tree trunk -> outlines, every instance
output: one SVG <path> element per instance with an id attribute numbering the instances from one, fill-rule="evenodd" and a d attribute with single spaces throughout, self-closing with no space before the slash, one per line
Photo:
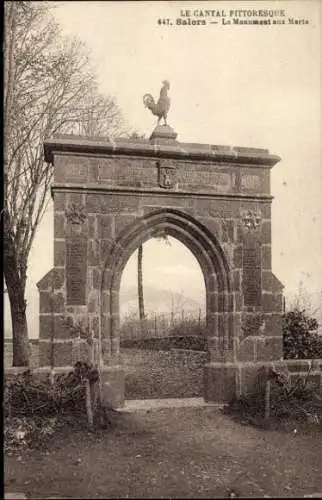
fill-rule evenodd
<path id="1" fill-rule="evenodd" d="M 13 366 L 29 366 L 29 350 L 28 331 L 26 313 L 24 300 L 22 304 L 21 301 L 14 298 L 14 300 L 10 300 L 11 314 L 12 321 L 13 339 Z"/>
<path id="2" fill-rule="evenodd" d="M 141 244 L 138 249 L 138 298 L 139 314 L 139 318 L 142 322 L 145 318 L 144 304 L 143 283 L 143 273 L 142 269 L 143 253 L 143 247 Z"/>
<path id="3" fill-rule="evenodd" d="M 13 342 L 13 366 L 29 366 L 29 351 L 28 330 L 26 314 L 26 305 L 24 297 L 24 291 L 20 285 L 18 290 L 15 286 L 12 290 L 12 285 L 7 283 L 8 292 L 10 304 L 12 324 Z"/>
<path id="4" fill-rule="evenodd" d="M 29 352 L 28 329 L 26 315 L 25 286 L 25 277 L 21 277 L 18 272 L 15 248 L 10 231 L 10 221 L 6 210 L 3 214 L 3 249 L 4 273 L 10 304 L 12 322 L 13 344 L 13 366 L 29 366 Z"/>

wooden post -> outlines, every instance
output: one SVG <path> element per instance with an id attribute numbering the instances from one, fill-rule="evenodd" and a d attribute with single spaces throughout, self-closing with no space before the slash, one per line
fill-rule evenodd
<path id="1" fill-rule="evenodd" d="M 90 364 L 94 365 L 94 332 L 91 330 L 89 334 L 88 343 L 88 359 Z"/>
<path id="2" fill-rule="evenodd" d="M 52 276 L 52 282 L 50 298 L 51 308 L 51 349 L 50 364 L 51 368 L 50 375 L 50 382 L 53 387 L 54 381 L 54 291 L 53 274 Z"/>
<path id="3" fill-rule="evenodd" d="M 269 378 L 267 378 L 265 386 L 265 413 L 264 417 L 265 423 L 267 426 L 269 424 L 270 416 L 270 404 L 271 386 L 271 382 Z"/>
<path id="4" fill-rule="evenodd" d="M 94 360 L 93 362 L 94 366 L 98 367 L 99 365 L 99 345 L 98 340 L 96 337 L 94 340 L 93 346 L 94 356 Z"/>
<path id="5" fill-rule="evenodd" d="M 88 423 L 89 428 L 92 429 L 93 427 L 93 413 L 91 399 L 91 390 L 90 383 L 88 378 L 87 377 L 85 382 L 86 396 L 86 408 Z"/>
<path id="6" fill-rule="evenodd" d="M 76 362 L 79 362 L 81 359 L 81 339 L 80 332 L 78 332 L 78 335 L 76 339 Z"/>

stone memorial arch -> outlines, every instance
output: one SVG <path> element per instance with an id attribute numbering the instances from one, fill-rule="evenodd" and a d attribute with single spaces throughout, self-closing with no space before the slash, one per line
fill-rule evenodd
<path id="1" fill-rule="evenodd" d="M 280 325 L 283 287 L 271 271 L 271 216 L 270 169 L 281 159 L 264 149 L 220 146 L 178 142 L 172 129 L 166 125 L 158 125 L 149 140 L 137 139 L 104 140 L 73 136 L 58 136 L 45 142 L 45 159 L 53 164 L 54 176 L 52 191 L 54 206 L 54 267 L 38 284 L 40 296 L 40 364 L 47 367 L 52 361 L 56 367 L 71 367 L 75 360 L 75 338 L 73 326 L 84 323 L 98 340 L 100 357 L 103 365 L 105 397 L 112 405 L 121 405 L 124 400 L 124 376 L 119 355 L 119 295 L 121 275 L 128 259 L 141 243 L 162 232 L 179 240 L 193 253 L 200 265 L 205 281 L 206 297 L 208 361 L 204 370 L 204 398 L 211 401 L 227 401 L 233 396 L 249 390 L 260 367 L 271 362 L 278 362 L 282 357 L 282 337 Z M 81 355 L 86 358 L 86 339 L 80 341 Z"/>

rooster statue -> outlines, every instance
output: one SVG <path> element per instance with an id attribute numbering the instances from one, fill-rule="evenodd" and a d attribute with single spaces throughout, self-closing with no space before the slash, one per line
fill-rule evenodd
<path id="1" fill-rule="evenodd" d="M 150 94 L 145 94 L 143 97 L 143 102 L 145 106 L 152 112 L 152 114 L 158 117 L 158 125 L 162 117 L 164 121 L 164 125 L 167 125 L 167 115 L 170 108 L 170 99 L 167 94 L 170 87 L 170 83 L 165 79 L 162 83 L 163 85 L 161 89 L 159 99 L 156 103 L 152 95 Z"/>

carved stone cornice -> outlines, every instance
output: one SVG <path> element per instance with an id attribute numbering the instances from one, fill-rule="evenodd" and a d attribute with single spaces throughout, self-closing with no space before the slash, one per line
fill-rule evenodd
<path id="1" fill-rule="evenodd" d="M 64 135 L 50 139 L 47 139 L 44 143 L 45 158 L 47 162 L 54 162 L 54 157 L 56 153 L 92 155 L 129 155 L 133 154 L 137 157 L 160 158 L 167 158 L 176 159 L 218 162 L 225 164 L 247 164 L 248 167 L 256 167 L 260 166 L 268 168 L 272 167 L 282 159 L 279 156 L 271 154 L 267 149 L 251 148 L 244 148 L 206 144 L 176 143 L 171 145 L 165 144 L 154 145 L 149 139 L 144 141 L 117 139 L 114 141 L 108 139 L 100 140 L 93 139 L 68 135 Z"/>

